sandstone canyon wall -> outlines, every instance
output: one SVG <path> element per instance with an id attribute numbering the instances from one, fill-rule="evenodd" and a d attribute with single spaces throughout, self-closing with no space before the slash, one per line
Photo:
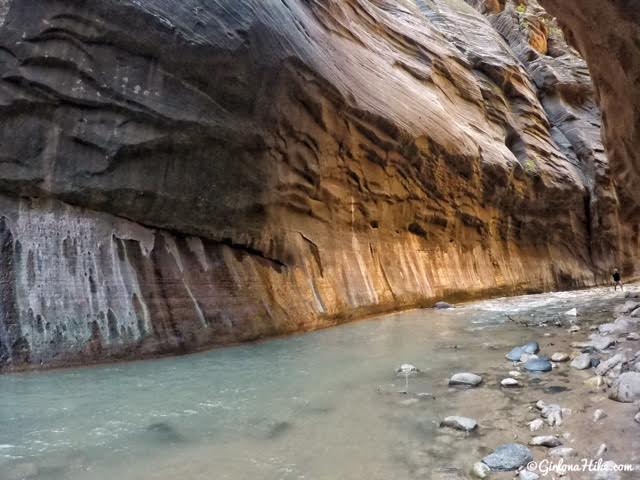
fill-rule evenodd
<path id="1" fill-rule="evenodd" d="M 536 5 L 448 0 L 213 0 L 205 3 L 195 0 L 0 0 L 0 275 L 0 364 L 4 369 L 60 365 L 179 352 L 327 326 L 372 313 L 432 304 L 435 300 L 586 286 L 605 280 L 614 264 L 630 275 L 637 271 L 638 232 L 622 213 L 600 137 L 600 118 L 585 64 L 565 42 L 549 16 Z"/>
<path id="2" fill-rule="evenodd" d="M 639 0 L 541 0 L 552 14 L 557 16 L 568 35 L 568 39 L 582 54 L 589 63 L 594 82 L 597 99 L 603 111 L 604 137 L 614 176 L 618 185 L 618 194 L 624 206 L 623 213 L 626 220 L 637 228 L 640 214 L 640 8 Z"/>

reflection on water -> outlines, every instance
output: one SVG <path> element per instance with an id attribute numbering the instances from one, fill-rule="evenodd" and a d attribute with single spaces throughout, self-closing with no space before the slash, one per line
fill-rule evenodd
<path id="1" fill-rule="evenodd" d="M 549 323 L 573 306 L 590 315 L 597 315 L 612 294 L 603 290 L 518 297 L 474 303 L 452 311 L 421 310 L 403 313 L 299 336 L 175 358 L 91 368 L 0 377 L 0 479 L 92 480 L 201 479 L 332 479 L 447 478 L 450 473 L 463 472 L 509 431 L 510 413 L 520 393 L 499 390 L 495 381 L 505 368 L 504 353 L 514 345 L 542 337 L 542 328 L 524 328 L 506 317 L 517 314 Z M 461 434 L 437 428 L 442 416 L 453 414 L 475 416 L 482 424 L 478 434 Z M 449 389 L 446 379 L 456 371 L 471 371 L 486 376 L 483 388 L 471 390 Z M 404 388 L 404 377 L 397 377 L 394 370 L 405 361 L 414 364 L 424 373 L 411 379 L 408 396 L 397 392 Z M 530 386 L 551 392 L 562 392 L 568 380 L 556 374 L 550 383 L 542 379 Z"/>

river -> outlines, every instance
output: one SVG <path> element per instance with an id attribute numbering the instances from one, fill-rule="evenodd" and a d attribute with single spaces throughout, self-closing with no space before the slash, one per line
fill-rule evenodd
<path id="1" fill-rule="evenodd" d="M 466 304 L 450 311 L 415 310 L 362 321 L 312 333 L 178 357 L 84 368 L 0 376 L 0 479 L 92 480 L 259 479 L 357 479 L 456 478 L 497 444 L 511 440 L 510 423 L 516 421 L 521 398 L 570 389 L 570 377 L 560 371 L 528 378 L 531 396 L 499 388 L 498 382 L 512 366 L 503 357 L 511 347 L 533 339 L 542 342 L 561 329 L 554 322 L 571 320 L 563 312 L 577 306 L 582 318 L 599 319 L 619 297 L 609 290 L 599 289 L 496 299 Z M 438 428 L 443 415 L 460 414 L 479 419 L 479 433 L 465 434 Z M 459 370 L 482 374 L 485 380 L 480 389 L 449 388 L 447 379 Z M 424 373 L 410 380 L 408 394 L 399 393 L 405 382 L 393 370 L 406 361 L 416 365 Z M 519 322 L 524 320 L 549 326 L 524 327 Z"/>

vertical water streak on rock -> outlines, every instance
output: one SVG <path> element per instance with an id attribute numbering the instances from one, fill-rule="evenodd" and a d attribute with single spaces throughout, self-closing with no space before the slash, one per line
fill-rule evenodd
<path id="1" fill-rule="evenodd" d="M 15 269 L 15 246 L 12 232 L 5 216 L 0 218 L 0 320 L 0 364 L 28 364 L 30 360 L 30 346 L 27 338 L 23 336 L 15 287 L 16 274 Z"/>

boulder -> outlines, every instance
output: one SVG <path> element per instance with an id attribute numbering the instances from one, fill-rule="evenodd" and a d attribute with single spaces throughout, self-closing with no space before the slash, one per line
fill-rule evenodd
<path id="1" fill-rule="evenodd" d="M 491 454 L 485 457 L 482 461 L 485 464 L 493 471 L 497 471 L 501 472 L 508 471 L 513 471 L 517 470 L 533 460 L 533 456 L 530 450 L 524 445 L 515 443 L 511 443 L 500 446 Z"/>
<path id="2" fill-rule="evenodd" d="M 595 334 L 592 335 L 590 344 L 597 350 L 603 351 L 616 344 L 615 338 L 608 336 L 602 336 Z"/>
<path id="3" fill-rule="evenodd" d="M 516 362 L 520 361 L 522 355 L 525 353 L 522 347 L 517 346 L 519 347 L 514 347 L 510 352 L 505 355 L 505 357 L 509 360 Z"/>
<path id="4" fill-rule="evenodd" d="M 640 373 L 636 372 L 624 372 L 614 382 L 609 393 L 609 397 L 613 400 L 626 403 L 630 403 L 640 399 Z"/>
<path id="5" fill-rule="evenodd" d="M 631 331 L 635 326 L 635 322 L 632 321 L 624 317 L 621 317 L 611 323 L 601 324 L 598 328 L 598 332 L 602 335 L 618 335 L 625 334 Z"/>
<path id="6" fill-rule="evenodd" d="M 449 381 L 449 385 L 464 385 L 474 387 L 478 386 L 482 381 L 482 377 L 473 373 L 465 372 L 455 374 L 451 377 Z"/>
<path id="7" fill-rule="evenodd" d="M 602 376 L 606 374 L 615 367 L 625 361 L 625 358 L 623 354 L 618 353 L 612 357 L 606 360 L 599 363 L 595 369 L 595 373 L 600 376 Z"/>
<path id="8" fill-rule="evenodd" d="M 440 424 L 441 427 L 447 427 L 467 432 L 470 432 L 474 430 L 478 427 L 476 420 L 467 417 L 457 416 L 447 416 Z"/>
<path id="9" fill-rule="evenodd" d="M 527 361 L 524 365 L 524 369 L 530 372 L 547 372 L 552 370 L 552 365 L 550 361 L 545 359 L 539 358 L 534 358 L 536 359 L 531 359 Z"/>
<path id="10" fill-rule="evenodd" d="M 591 366 L 591 356 L 587 353 L 583 353 L 574 358 L 570 366 L 578 370 L 585 370 Z"/>
<path id="11" fill-rule="evenodd" d="M 614 308 L 614 312 L 617 314 L 625 314 L 630 313 L 640 307 L 640 303 L 632 300 L 629 300 L 625 302 L 625 303 Z"/>

